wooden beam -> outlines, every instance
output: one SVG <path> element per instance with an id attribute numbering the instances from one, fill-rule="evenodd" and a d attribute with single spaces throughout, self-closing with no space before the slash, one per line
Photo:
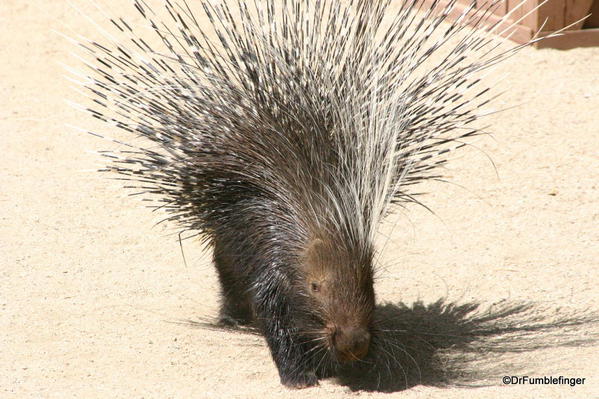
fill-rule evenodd
<path id="1" fill-rule="evenodd" d="M 595 0 L 593 3 L 589 12 L 591 14 L 590 17 L 585 20 L 584 24 L 584 28 L 599 28 L 599 0 Z"/>
<path id="2" fill-rule="evenodd" d="M 518 24 L 505 33 L 509 34 L 512 33 L 509 39 L 520 44 L 528 42 L 532 38 L 536 31 L 524 25 Z M 465 9 L 471 4 L 471 0 L 458 0 L 458 1 L 448 16 L 448 21 L 457 19 Z M 484 26 L 490 26 L 500 21 L 503 17 L 496 14 L 489 14 L 487 20 L 484 24 Z M 509 19 L 501 25 L 505 28 L 513 23 L 513 20 L 518 19 L 516 17 Z M 424 0 L 423 2 L 425 6 L 430 6 L 436 0 Z M 446 4 L 442 2 L 437 8 L 439 11 L 443 10 Z M 502 30 L 500 27 L 498 31 Z M 533 4 L 533 1 L 529 2 Z"/>
<path id="3" fill-rule="evenodd" d="M 585 29 L 574 31 L 566 31 L 560 36 L 549 38 L 542 40 L 534 45 L 538 48 L 552 48 L 565 50 L 577 47 L 590 47 L 599 46 L 599 28 L 594 29 Z M 541 32 L 541 36 L 547 36 L 553 32 Z"/>
<path id="4" fill-rule="evenodd" d="M 522 0 L 506 0 L 507 4 L 507 12 L 515 9 L 510 16 L 510 20 L 516 21 L 523 17 L 525 17 L 518 24 L 528 27 L 531 31 L 531 32 L 535 32 L 539 30 L 538 17 L 539 9 L 535 10 L 540 0 L 529 0 L 522 4 Z"/>
<path id="5" fill-rule="evenodd" d="M 548 20 L 539 36 L 546 36 L 582 18 L 591 12 L 595 13 L 592 17 L 575 25 L 559 36 L 545 39 L 535 44 L 536 48 L 548 48 L 567 49 L 579 47 L 599 46 L 599 29 L 580 29 L 584 26 L 599 27 L 599 0 L 551 0 L 541 7 L 522 19 L 517 26 L 510 29 L 508 33 L 512 33 L 510 39 L 520 44 L 530 41 L 544 22 Z M 521 2 L 521 0 L 507 0 L 497 9 L 495 14 L 490 15 L 484 25 L 488 26 L 499 22 L 503 16 Z M 514 22 L 536 7 L 541 0 L 529 0 L 517 9 L 502 26 L 506 27 Z M 454 20 L 471 4 L 473 0 L 458 0 L 448 17 L 448 20 Z M 438 11 L 444 10 L 447 0 L 439 3 L 437 7 Z M 424 7 L 431 6 L 435 0 L 423 0 Z"/>
<path id="6" fill-rule="evenodd" d="M 564 21 L 564 26 L 571 24 L 589 15 L 591 8 L 593 4 L 593 0 L 565 0 Z M 579 22 L 570 28 L 570 30 L 581 30 L 584 24 L 584 20 Z"/>
<path id="7" fill-rule="evenodd" d="M 551 0 L 539 7 L 537 18 L 537 29 L 540 29 L 543 25 L 543 30 L 550 31 L 556 31 L 567 25 L 564 22 L 565 4 L 566 0 L 557 1 L 555 0 Z"/>

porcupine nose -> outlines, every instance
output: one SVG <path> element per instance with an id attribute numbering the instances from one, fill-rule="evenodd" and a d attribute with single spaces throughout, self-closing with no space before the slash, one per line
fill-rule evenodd
<path id="1" fill-rule="evenodd" d="M 370 341 L 370 333 L 365 328 L 355 327 L 349 327 L 347 328 L 337 328 L 334 333 L 332 339 L 338 360 L 343 363 L 361 359 L 367 355 Z"/>

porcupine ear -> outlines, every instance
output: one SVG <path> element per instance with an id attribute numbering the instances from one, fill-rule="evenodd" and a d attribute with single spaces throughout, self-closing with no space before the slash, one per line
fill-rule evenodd
<path id="1" fill-rule="evenodd" d="M 319 238 L 315 238 L 310 241 L 307 247 L 306 252 L 306 259 L 308 263 L 313 264 L 317 264 L 322 262 L 323 258 L 326 253 L 326 245 L 324 241 Z"/>

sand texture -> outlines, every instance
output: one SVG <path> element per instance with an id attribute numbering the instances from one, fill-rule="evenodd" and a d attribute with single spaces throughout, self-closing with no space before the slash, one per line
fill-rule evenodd
<path id="1" fill-rule="evenodd" d="M 491 385 L 475 388 L 434 386 L 434 376 L 406 389 L 391 393 L 356 390 L 332 380 L 323 380 L 319 387 L 295 392 L 282 387 L 262 337 L 196 327 L 183 321 L 211 320 L 218 312 L 218 288 L 210 253 L 191 240 L 183 242 L 187 266 L 180 253 L 176 225 L 155 225 L 162 216 L 151 212 L 107 176 L 92 171 L 102 163 L 90 150 L 104 149 L 106 142 L 68 126 L 92 128 L 98 124 L 65 102 L 74 95 L 62 64 L 83 68 L 71 55 L 73 45 L 53 31 L 94 36 L 94 27 L 63 1 L 31 1 L 1 0 L 0 7 L 0 398 L 285 398 L 399 397 L 404 398 L 599 398 L 599 352 L 597 346 L 552 347 L 498 357 L 499 375 L 559 376 L 587 378 L 584 385 L 503 386 L 500 377 L 491 377 Z M 493 107 L 519 106 L 488 118 L 493 137 L 484 137 L 458 155 L 446 170 L 454 184 L 428 184 L 424 201 L 436 214 L 414 206 L 394 217 L 390 238 L 381 237 L 381 272 L 376 286 L 379 302 L 406 303 L 409 315 L 441 327 L 443 322 L 431 303 L 480 304 L 482 310 L 498 303 L 526 303 L 543 310 L 545 317 L 560 319 L 579 312 L 599 312 L 599 151 L 599 47 L 562 51 L 526 49 L 504 66 L 510 89 Z M 563 342 L 592 338 L 598 328 L 585 324 L 563 331 Z M 106 0 L 110 10 L 135 15 L 133 7 Z M 471 361 L 475 369 L 477 357 L 493 364 L 493 355 L 482 353 Z M 531 336 L 514 343 L 526 347 Z M 421 314 L 412 304 L 421 300 Z"/>

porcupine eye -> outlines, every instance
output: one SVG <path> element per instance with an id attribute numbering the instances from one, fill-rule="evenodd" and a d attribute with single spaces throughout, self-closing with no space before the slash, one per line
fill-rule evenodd
<path id="1" fill-rule="evenodd" d="M 312 292 L 320 292 L 320 284 L 316 282 L 312 282 L 311 284 L 311 288 Z"/>

